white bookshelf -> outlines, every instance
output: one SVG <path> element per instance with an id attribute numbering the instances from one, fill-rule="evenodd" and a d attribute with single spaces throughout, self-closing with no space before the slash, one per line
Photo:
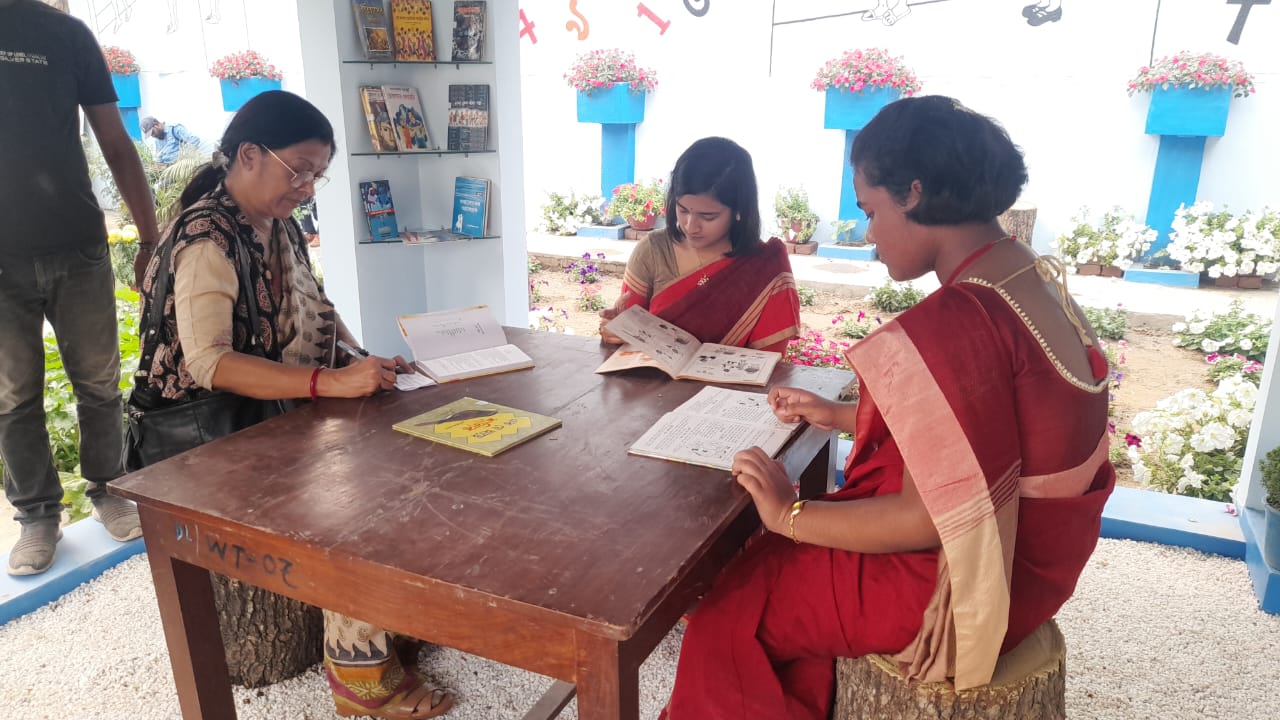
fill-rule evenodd
<path id="1" fill-rule="evenodd" d="M 489 0 L 482 62 L 449 62 L 452 49 L 453 1 L 433 1 L 433 32 L 438 62 L 369 61 L 363 57 L 349 0 L 318 0 L 298 4 L 306 95 L 334 124 L 338 149 L 328 171 L 332 181 L 317 194 L 325 287 L 347 324 L 367 348 L 379 354 L 407 353 L 394 319 L 399 315 L 481 304 L 488 305 L 503 324 L 521 326 L 527 323 L 527 271 L 524 216 L 518 12 L 512 4 Z M 485 238 L 431 244 L 372 243 L 358 191 L 360 181 L 388 179 L 400 229 L 433 229 L 448 226 L 452 208 L 454 179 L 459 175 L 491 179 L 489 227 Z M 358 89 L 361 85 L 403 84 L 417 88 L 434 151 L 379 154 L 373 150 Z M 490 86 L 489 150 L 485 151 L 447 151 L 448 86 L 452 84 L 486 84 Z"/>

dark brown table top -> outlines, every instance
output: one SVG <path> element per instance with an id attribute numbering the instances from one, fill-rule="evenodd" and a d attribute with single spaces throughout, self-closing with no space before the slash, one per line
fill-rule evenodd
<path id="1" fill-rule="evenodd" d="M 405 392 L 393 391 L 362 400 L 326 399 L 122 478 L 115 484 L 124 497 L 216 527 L 220 525 L 270 534 L 338 559 L 359 559 L 431 584 L 444 583 L 458 594 L 496 606 L 515 603 L 580 619 L 606 636 L 628 638 L 691 562 L 751 501 L 728 473 L 626 454 L 629 446 L 659 418 L 698 392 L 704 383 L 671 380 L 654 369 L 599 376 L 592 371 L 613 351 L 595 339 L 509 329 L 508 338 L 534 358 L 536 368 Z M 392 424 L 466 395 L 559 418 L 564 426 L 491 459 L 394 431 Z M 850 372 L 779 364 L 772 383 L 800 386 L 834 399 L 853 376 Z"/>

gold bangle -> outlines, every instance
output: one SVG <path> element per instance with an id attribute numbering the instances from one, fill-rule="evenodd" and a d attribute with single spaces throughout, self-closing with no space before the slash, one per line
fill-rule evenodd
<path id="1" fill-rule="evenodd" d="M 796 518 L 804 508 L 808 500 L 798 500 L 793 503 L 791 511 L 789 515 L 789 525 L 790 537 L 794 543 L 799 544 L 798 540 L 795 533 L 795 522 Z"/>

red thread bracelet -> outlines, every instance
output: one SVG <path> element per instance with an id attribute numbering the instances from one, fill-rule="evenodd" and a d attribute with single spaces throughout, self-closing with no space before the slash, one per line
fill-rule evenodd
<path id="1" fill-rule="evenodd" d="M 309 391 L 311 401 L 316 402 L 319 398 L 317 386 L 317 383 L 320 373 L 324 368 L 321 366 L 317 366 L 313 371 L 310 378 Z"/>

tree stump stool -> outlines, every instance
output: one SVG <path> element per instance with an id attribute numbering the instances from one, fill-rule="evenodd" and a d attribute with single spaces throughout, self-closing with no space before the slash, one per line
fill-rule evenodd
<path id="1" fill-rule="evenodd" d="M 1037 214 L 1037 207 L 1032 204 L 1018 201 L 1008 210 L 999 216 L 999 221 L 1005 232 L 1016 237 L 1020 241 L 1032 245 L 1034 227 Z"/>
<path id="2" fill-rule="evenodd" d="M 300 674 L 321 660 L 323 644 L 323 617 L 319 609 L 286 597 L 213 573 L 211 577 L 229 674 L 232 683 L 252 688 L 273 684 Z"/>
<path id="3" fill-rule="evenodd" d="M 991 684 L 960 692 L 955 691 L 952 683 L 923 683 L 905 680 L 892 656 L 870 655 L 854 659 L 840 658 L 837 662 L 836 708 L 832 720 L 1065 720 L 1065 642 L 1055 622 L 1050 619 L 1015 648 L 999 658 Z"/>

